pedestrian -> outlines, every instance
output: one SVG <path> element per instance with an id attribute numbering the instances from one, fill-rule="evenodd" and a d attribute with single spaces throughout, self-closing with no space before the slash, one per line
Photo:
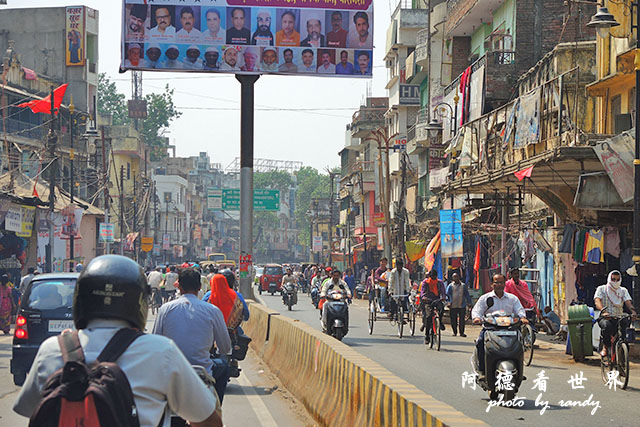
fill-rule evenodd
<path id="1" fill-rule="evenodd" d="M 447 299 L 450 305 L 450 316 L 453 335 L 456 336 L 459 328 L 461 338 L 462 337 L 466 337 L 465 330 L 465 321 L 467 306 L 471 306 L 472 302 L 467 285 L 461 281 L 458 273 L 453 273 L 451 282 L 447 287 L 446 291 Z"/>
<path id="2" fill-rule="evenodd" d="M 543 320 L 547 329 L 547 333 L 551 335 L 555 335 L 560 330 L 561 322 L 559 316 L 552 310 L 550 306 L 546 306 L 544 309 Z"/>
<path id="3" fill-rule="evenodd" d="M 355 285 L 356 287 L 355 278 L 353 272 L 351 268 L 347 268 L 344 275 L 343 279 L 347 284 L 350 290 L 352 295 L 355 295 Z"/>
<path id="4" fill-rule="evenodd" d="M 11 319 L 14 303 L 12 295 L 12 285 L 7 274 L 3 274 L 0 278 L 0 330 L 6 335 L 10 333 Z"/>
<path id="5" fill-rule="evenodd" d="M 30 266 L 27 270 L 27 275 L 23 276 L 21 279 L 19 289 L 20 293 L 23 294 L 26 288 L 30 283 L 35 276 L 35 268 Z"/>

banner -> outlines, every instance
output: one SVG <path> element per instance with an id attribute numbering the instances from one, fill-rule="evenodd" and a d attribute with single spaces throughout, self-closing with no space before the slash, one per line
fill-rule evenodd
<path id="1" fill-rule="evenodd" d="M 85 54 L 85 8 L 81 6 L 66 7 L 66 66 L 84 66 L 86 57 Z"/>
<path id="2" fill-rule="evenodd" d="M 121 48 L 121 69 L 232 73 L 237 74 L 277 74 L 372 78 L 373 30 L 373 0 L 337 2 L 333 0 L 320 0 L 293 2 L 289 0 L 168 0 L 151 2 L 147 0 L 123 0 L 123 28 Z"/>
<path id="3" fill-rule="evenodd" d="M 27 237 L 27 238 L 32 236 L 34 222 L 35 218 L 36 208 L 33 206 L 27 206 L 21 205 L 21 230 L 15 234 L 20 237 Z"/>
<path id="4" fill-rule="evenodd" d="M 634 191 L 634 177 L 633 162 L 635 150 L 634 143 L 634 130 L 621 133 L 592 147 L 595 152 L 624 203 L 633 199 Z"/>
<path id="5" fill-rule="evenodd" d="M 99 223 L 99 243 L 114 243 L 114 223 Z"/>
<path id="6" fill-rule="evenodd" d="M 321 252 L 323 248 L 323 241 L 322 236 L 313 236 L 313 240 L 312 249 L 313 252 Z"/>
<path id="7" fill-rule="evenodd" d="M 136 232 L 134 233 L 128 233 L 125 238 L 124 246 L 124 250 L 127 251 L 134 251 L 134 243 L 140 233 Z"/>
<path id="8" fill-rule="evenodd" d="M 69 205 L 62 210 L 63 222 L 62 227 L 62 231 L 63 239 L 68 239 L 71 235 L 75 238 L 81 239 L 81 236 L 79 232 L 83 214 L 84 210 L 81 208 L 71 205 Z"/>
<path id="9" fill-rule="evenodd" d="M 440 210 L 440 225 L 441 247 L 441 258 L 463 257 L 462 220 L 461 209 L 452 209 L 450 210 Z"/>
<path id="10" fill-rule="evenodd" d="M 162 246 L 162 250 L 169 250 L 170 248 L 170 236 L 168 233 L 164 233 L 166 234 L 163 234 Z"/>

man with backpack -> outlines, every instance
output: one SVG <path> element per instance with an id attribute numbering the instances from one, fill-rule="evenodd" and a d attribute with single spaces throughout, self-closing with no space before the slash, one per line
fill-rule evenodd
<path id="1" fill-rule="evenodd" d="M 191 422 L 191 426 L 222 426 L 217 398 L 205 385 L 173 341 L 161 336 L 143 334 L 148 311 L 148 298 L 150 290 L 141 267 L 131 259 L 116 255 L 105 255 L 93 259 L 79 276 L 74 292 L 73 319 L 77 331 L 65 331 L 59 336 L 49 338 L 41 345 L 22 389 L 12 409 L 19 414 L 31 418 L 31 425 L 44 426 L 72 425 L 137 426 L 148 427 L 169 426 L 171 411 Z"/>

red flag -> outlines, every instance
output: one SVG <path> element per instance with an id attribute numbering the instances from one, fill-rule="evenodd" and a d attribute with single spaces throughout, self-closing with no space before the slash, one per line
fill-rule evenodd
<path id="1" fill-rule="evenodd" d="M 18 107 L 29 107 L 33 113 L 40 113 L 51 114 L 51 95 L 49 95 L 41 100 L 34 100 L 24 103 L 18 105 Z M 65 94 L 68 84 L 64 84 L 54 90 L 54 109 L 58 110 L 61 104 Z"/>
<path id="2" fill-rule="evenodd" d="M 514 172 L 514 175 L 519 179 L 517 180 L 521 181 L 526 177 L 531 177 L 532 173 L 532 171 L 535 165 L 534 165 L 530 167 L 522 170 L 520 171 Z"/>
<path id="3" fill-rule="evenodd" d="M 479 281 L 480 259 L 480 242 L 478 242 L 476 247 L 475 256 L 474 266 L 473 268 L 475 273 L 474 288 L 475 289 L 479 289 Z"/>

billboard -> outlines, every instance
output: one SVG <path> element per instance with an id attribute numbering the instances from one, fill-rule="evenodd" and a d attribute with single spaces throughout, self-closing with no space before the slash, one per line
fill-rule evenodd
<path id="1" fill-rule="evenodd" d="M 85 54 L 85 8 L 81 6 L 66 7 L 66 66 L 84 66 L 86 57 Z"/>
<path id="2" fill-rule="evenodd" d="M 157 0 L 153 2 L 146 0 L 124 0 L 121 50 L 121 68 L 132 70 L 151 70 L 230 73 L 237 74 L 281 74 L 371 78 L 373 45 L 373 0 L 349 1 L 321 0 L 294 2 L 287 0 Z"/>

